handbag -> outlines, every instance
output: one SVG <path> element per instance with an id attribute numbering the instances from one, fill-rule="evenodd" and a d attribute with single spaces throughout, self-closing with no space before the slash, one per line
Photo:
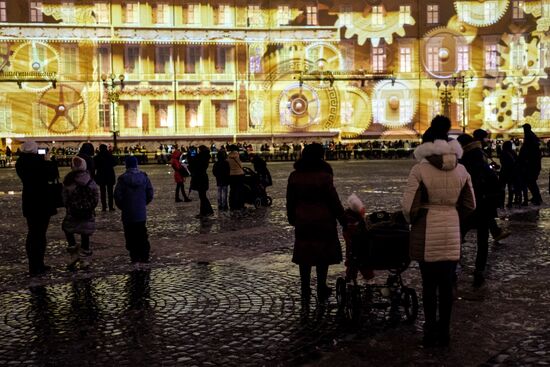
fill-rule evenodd
<path id="1" fill-rule="evenodd" d="M 48 197 L 53 208 L 59 208 L 64 207 L 64 204 L 62 194 L 63 187 L 62 182 L 61 184 L 57 178 L 52 182 L 49 182 L 47 188 Z"/>

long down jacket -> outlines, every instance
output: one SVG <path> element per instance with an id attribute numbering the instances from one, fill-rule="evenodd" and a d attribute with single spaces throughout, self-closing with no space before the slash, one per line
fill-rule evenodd
<path id="1" fill-rule="evenodd" d="M 98 202 L 99 200 L 99 189 L 87 170 L 85 171 L 70 171 L 64 180 L 63 192 L 62 193 L 66 209 L 66 214 L 62 223 L 62 229 L 67 232 L 72 233 L 91 235 L 95 232 L 96 227 L 95 222 L 95 211 L 90 218 L 75 218 L 70 212 L 69 208 L 71 204 L 70 202 L 72 194 L 78 186 L 82 186 L 89 185 L 94 192 Z"/>
<path id="2" fill-rule="evenodd" d="M 292 261 L 297 264 L 306 265 L 328 265 L 340 263 L 342 259 L 342 253 L 337 230 L 337 219 L 341 224 L 345 223 L 344 210 L 334 185 L 330 166 L 324 162 L 324 166 L 317 170 L 296 170 L 289 175 L 286 198 L 287 202 L 287 214 L 289 223 L 295 227 L 295 241 Z"/>
<path id="3" fill-rule="evenodd" d="M 412 224 L 410 238 L 410 251 L 412 260 L 431 262 L 444 261 L 458 261 L 460 256 L 460 224 L 459 215 L 467 215 L 475 209 L 475 199 L 470 176 L 463 165 L 456 163 L 462 154 L 462 148 L 457 141 L 437 140 L 420 145 L 414 152 L 415 157 L 419 162 L 411 169 L 405 191 L 401 203 L 405 218 Z"/>

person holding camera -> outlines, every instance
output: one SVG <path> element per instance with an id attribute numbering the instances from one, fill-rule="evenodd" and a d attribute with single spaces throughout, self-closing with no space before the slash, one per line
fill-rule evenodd
<path id="1" fill-rule="evenodd" d="M 186 193 L 185 186 L 186 178 L 190 176 L 187 166 L 182 163 L 182 152 L 177 147 L 173 152 L 171 156 L 171 165 L 174 171 L 174 179 L 176 183 L 175 198 L 175 202 L 181 202 L 183 201 L 188 202 L 192 201 Z M 181 192 L 183 196 L 183 200 L 181 199 L 179 193 Z"/>
<path id="2" fill-rule="evenodd" d="M 23 215 L 26 219 L 28 229 L 25 246 L 29 264 L 29 275 L 34 276 L 42 275 L 51 269 L 50 267 L 44 264 L 44 258 L 47 242 L 46 234 L 51 216 L 57 213 L 55 206 L 52 202 L 48 187 L 49 182 L 56 180 L 59 176 L 58 167 L 52 162 L 45 159 L 45 151 L 41 152 L 44 154 L 38 154 L 38 146 L 36 142 L 32 141 L 27 141 L 21 147 L 20 154 L 15 166 L 17 174 L 23 184 L 22 197 L 22 207 Z"/>

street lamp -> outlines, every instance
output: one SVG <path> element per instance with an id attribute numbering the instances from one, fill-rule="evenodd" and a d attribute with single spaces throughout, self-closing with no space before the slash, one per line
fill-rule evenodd
<path id="1" fill-rule="evenodd" d="M 457 75 L 454 75 L 453 79 L 458 86 L 459 97 L 462 101 L 462 132 L 465 133 L 467 124 L 468 124 L 466 102 L 469 96 L 469 82 L 473 80 L 474 76 L 466 72 L 461 72 Z"/>
<path id="2" fill-rule="evenodd" d="M 437 89 L 440 94 L 440 100 L 443 106 L 443 115 L 450 118 L 450 107 L 452 100 L 452 92 L 451 87 L 453 90 L 456 84 L 454 80 L 444 80 L 442 84 L 441 81 L 437 81 L 436 84 Z M 443 85 L 443 88 L 440 92 L 440 89 Z"/>
<path id="3" fill-rule="evenodd" d="M 116 124 L 116 113 L 115 111 L 116 103 L 118 103 L 121 93 L 124 88 L 124 75 L 122 74 L 118 75 L 118 81 L 114 73 L 108 76 L 102 73 L 101 78 L 103 85 L 105 91 L 108 99 L 111 105 L 111 131 L 113 135 L 113 149 L 116 153 L 117 149 L 117 137 L 119 133 Z M 117 91 L 117 87 L 119 88 Z"/>

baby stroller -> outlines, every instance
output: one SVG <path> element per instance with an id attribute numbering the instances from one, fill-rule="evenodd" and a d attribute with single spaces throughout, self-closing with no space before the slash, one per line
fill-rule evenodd
<path id="1" fill-rule="evenodd" d="M 409 250 L 409 228 L 401 212 L 391 214 L 384 211 L 369 214 L 366 222 L 362 220 L 363 225 L 356 226 L 351 230 L 355 233 L 346 233 L 347 245 L 347 264 L 346 278 L 341 277 L 336 280 L 336 296 L 339 308 L 348 320 L 359 321 L 363 310 L 382 309 L 389 309 L 390 320 L 413 323 L 418 313 L 418 298 L 415 290 L 404 285 L 401 275 L 408 267 L 410 263 Z M 358 270 L 363 274 L 373 270 L 387 270 L 389 274 L 385 284 L 367 284 L 363 286 L 358 285 L 357 278 Z"/>
<path id="2" fill-rule="evenodd" d="M 269 195 L 268 197 L 265 186 L 263 185 L 257 172 L 247 167 L 243 167 L 244 173 L 244 187 L 243 191 L 245 203 L 252 204 L 256 208 L 263 206 L 272 206 L 272 199 Z"/>

